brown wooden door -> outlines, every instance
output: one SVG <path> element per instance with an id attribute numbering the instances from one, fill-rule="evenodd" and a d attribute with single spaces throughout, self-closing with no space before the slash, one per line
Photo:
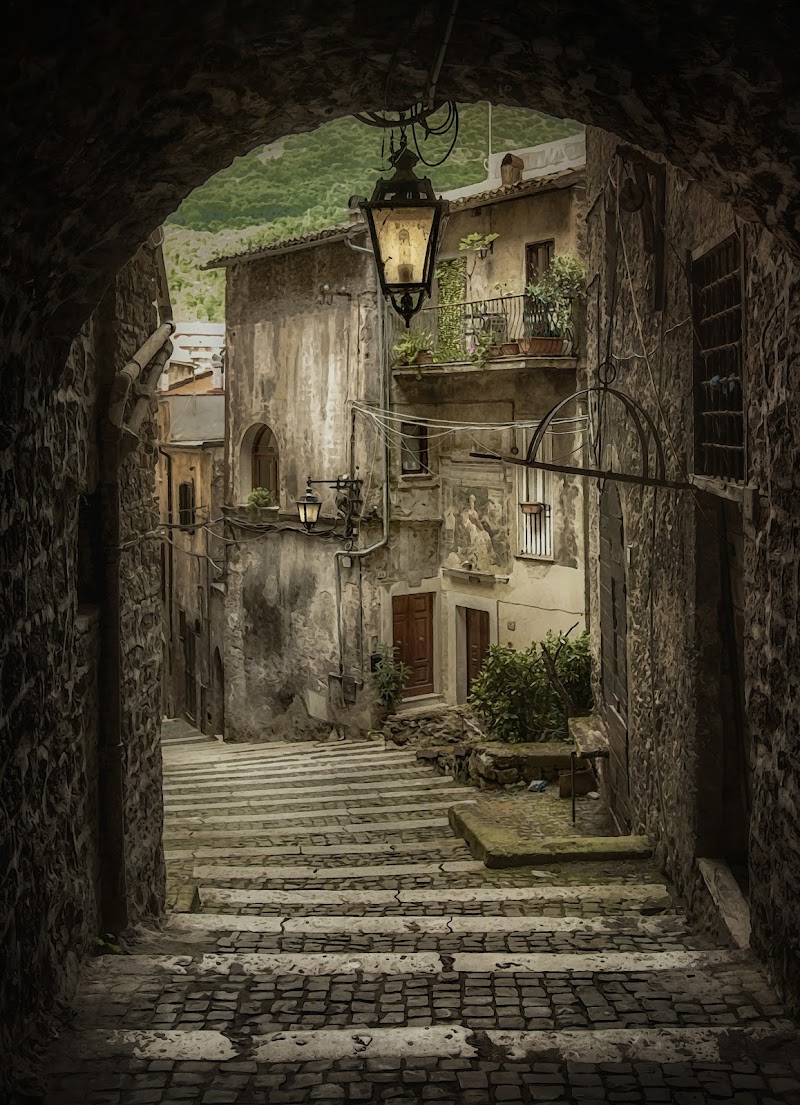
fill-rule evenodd
<path id="1" fill-rule="evenodd" d="M 480 674 L 489 646 L 489 612 L 481 610 L 466 608 L 466 646 L 467 660 L 466 664 L 467 680 L 467 696 L 471 692 L 473 680 Z"/>
<path id="2" fill-rule="evenodd" d="M 433 595 L 428 593 L 393 597 L 393 626 L 394 644 L 397 657 L 412 670 L 406 682 L 404 692 L 406 696 L 412 696 L 433 693 Z"/>
<path id="3" fill-rule="evenodd" d="M 609 777 L 612 809 L 621 827 L 627 830 L 630 826 L 628 743 L 627 612 L 625 562 L 624 526 L 618 488 L 610 481 L 604 489 L 600 501 L 600 554 L 599 558 L 601 657 L 601 670 L 604 710 L 609 736 Z"/>

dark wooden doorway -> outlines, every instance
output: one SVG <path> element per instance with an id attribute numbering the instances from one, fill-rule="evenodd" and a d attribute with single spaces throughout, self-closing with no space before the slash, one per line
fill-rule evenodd
<path id="1" fill-rule="evenodd" d="M 603 699 L 603 711 L 609 735 L 609 787 L 612 812 L 623 831 L 630 831 L 630 802 L 628 746 L 627 606 L 626 593 L 624 525 L 618 487 L 610 480 L 603 490 L 600 501 L 600 550 L 599 563 L 601 655 L 601 676 Z"/>
<path id="2" fill-rule="evenodd" d="M 433 594 L 427 593 L 414 595 L 398 596 L 393 597 L 393 633 L 396 656 L 412 670 L 403 689 L 406 697 L 434 693 L 433 624 Z"/>
<path id="3" fill-rule="evenodd" d="M 197 720 L 196 671 L 196 634 L 191 626 L 187 626 L 183 643 L 184 647 L 184 707 L 186 718 L 196 724 Z"/>
<path id="4" fill-rule="evenodd" d="M 467 696 L 471 691 L 473 682 L 480 673 L 489 648 L 489 612 L 470 608 L 466 608 L 466 684 Z"/>

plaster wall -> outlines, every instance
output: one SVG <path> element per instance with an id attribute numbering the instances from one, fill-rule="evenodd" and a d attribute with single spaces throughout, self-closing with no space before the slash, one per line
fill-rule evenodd
<path id="1" fill-rule="evenodd" d="M 526 245 L 553 239 L 555 253 L 577 253 L 579 245 L 579 229 L 583 198 L 583 187 L 569 187 L 451 212 L 442 241 L 441 258 L 467 257 L 468 299 L 494 298 L 499 296 L 523 294 L 525 287 Z M 459 251 L 459 243 L 462 238 L 473 232 L 499 234 L 485 259 L 480 259 L 474 251 Z"/>
<path id="2" fill-rule="evenodd" d="M 294 253 L 234 265 L 228 273 L 226 496 L 228 507 L 242 506 L 250 486 L 250 442 L 254 424 L 268 424 L 279 445 L 279 529 L 267 525 L 260 531 L 238 525 L 235 511 L 231 514 L 230 533 L 242 542 L 228 549 L 225 606 L 226 739 L 234 740 L 301 739 L 310 733 L 327 736 L 333 723 L 364 730 L 371 724 L 370 694 L 361 687 L 366 660 L 362 642 L 364 587 L 359 561 L 336 567 L 334 553 L 345 548 L 343 541 L 314 534 L 309 537 L 300 528 L 294 501 L 304 493 L 307 476 L 329 480 L 352 472 L 364 480 L 365 512 L 381 505 L 382 448 L 373 429 L 351 409 L 354 401 L 380 402 L 382 365 L 378 352 L 376 303 L 371 259 L 339 242 L 312 246 Z M 358 681 L 356 702 L 345 702 L 340 677 L 335 572 L 341 577 L 341 632 L 344 672 Z M 317 531 L 330 530 L 335 520 L 335 494 L 330 488 L 314 486 L 324 505 Z M 319 302 L 322 283 L 345 290 L 330 302 Z"/>
<path id="3" fill-rule="evenodd" d="M 590 285 L 587 360 L 590 375 L 610 344 L 617 368 L 617 385 L 640 401 L 660 427 L 671 479 L 685 481 L 693 472 L 692 333 L 685 259 L 737 230 L 742 236 L 745 300 L 744 374 L 748 453 L 748 488 L 739 492 L 711 480 L 701 498 L 691 492 L 620 487 L 628 557 L 629 764 L 634 830 L 650 832 L 673 878 L 698 912 L 705 907 L 696 859 L 707 845 L 702 813 L 715 780 L 703 774 L 716 723 L 707 710 L 710 616 L 703 594 L 696 589 L 697 561 L 720 522 L 719 495 L 731 495 L 742 532 L 740 563 L 736 564 L 736 541 L 730 545 L 744 609 L 742 670 L 752 792 L 749 838 L 750 899 L 754 943 L 796 1009 L 800 1004 L 800 944 L 796 922 L 800 901 L 800 866 L 793 857 L 800 824 L 797 760 L 800 719 L 797 708 L 798 605 L 794 524 L 799 504 L 795 485 L 800 417 L 795 377 L 800 280 L 795 266 L 766 231 L 745 223 L 677 171 L 667 167 L 665 302 L 661 313 L 649 306 L 655 273 L 638 214 L 618 211 L 608 172 L 616 179 L 615 137 L 590 131 L 587 142 L 588 232 Z M 616 465 L 637 471 L 639 460 L 630 428 L 622 418 L 608 422 L 608 447 Z M 599 656 L 597 576 L 590 576 L 594 655 Z M 597 494 L 591 490 L 590 563 L 597 564 Z M 622 230 L 614 266 L 613 226 Z M 617 306 L 612 313 L 615 269 Z"/>

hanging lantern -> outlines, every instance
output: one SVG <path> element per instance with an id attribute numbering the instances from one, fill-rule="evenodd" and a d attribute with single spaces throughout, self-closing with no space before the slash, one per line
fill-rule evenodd
<path id="1" fill-rule="evenodd" d="M 447 202 L 436 198 L 430 179 L 417 177 L 412 170 L 419 159 L 404 145 L 390 160 L 396 171 L 390 179 L 379 179 L 370 201 L 362 200 L 360 206 L 366 217 L 382 291 L 409 327 L 410 320 L 430 294 L 442 221 L 447 211 Z"/>
<path id="2" fill-rule="evenodd" d="M 308 533 L 310 532 L 316 524 L 319 518 L 321 507 L 321 501 L 313 491 L 309 480 L 304 494 L 296 503 L 299 519 Z"/>

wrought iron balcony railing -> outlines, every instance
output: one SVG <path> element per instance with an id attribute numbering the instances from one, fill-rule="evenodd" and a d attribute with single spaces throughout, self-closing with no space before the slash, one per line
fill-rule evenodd
<path id="1" fill-rule="evenodd" d="M 444 364 L 458 362 L 482 364 L 495 359 L 513 357 L 550 357 L 568 355 L 573 352 L 573 303 L 569 302 L 561 307 L 546 305 L 525 294 L 425 307 L 412 320 L 407 330 L 398 316 L 392 316 L 387 327 L 388 352 L 393 363 L 400 365 Z"/>

